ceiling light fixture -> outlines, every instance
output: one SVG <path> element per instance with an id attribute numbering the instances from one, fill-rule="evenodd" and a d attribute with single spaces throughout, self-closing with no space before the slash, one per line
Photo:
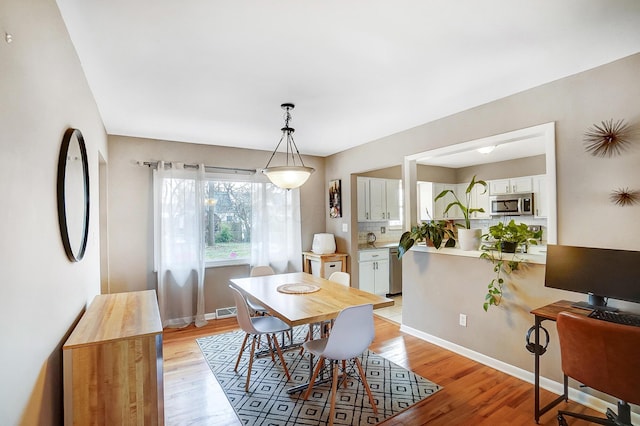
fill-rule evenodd
<path id="1" fill-rule="evenodd" d="M 295 129 L 289 126 L 291 119 L 290 111 L 296 106 L 291 103 L 284 103 L 280 107 L 285 110 L 285 125 L 282 129 L 282 136 L 271 156 L 266 166 L 262 171 L 269 179 L 272 183 L 281 188 L 286 189 L 292 189 L 297 188 L 303 185 L 315 170 L 310 167 L 306 167 L 295 143 L 292 136 Z M 283 140 L 286 140 L 286 165 L 283 166 L 269 167 Z M 296 162 L 296 155 L 298 160 Z"/>
<path id="2" fill-rule="evenodd" d="M 488 146 L 477 149 L 478 152 L 482 154 L 488 154 L 492 152 L 496 147 L 495 145 L 493 146 Z"/>

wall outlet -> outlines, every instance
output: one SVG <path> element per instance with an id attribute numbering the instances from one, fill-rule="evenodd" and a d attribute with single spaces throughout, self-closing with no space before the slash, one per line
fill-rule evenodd
<path id="1" fill-rule="evenodd" d="M 383 225 L 380 229 L 381 234 L 384 234 L 386 231 L 386 229 Z"/>
<path id="2" fill-rule="evenodd" d="M 459 317 L 459 325 L 465 327 L 467 326 L 467 315 L 465 314 L 460 314 Z"/>
<path id="3" fill-rule="evenodd" d="M 347 223 L 343 223 L 342 226 L 342 232 L 348 232 L 348 225 Z"/>

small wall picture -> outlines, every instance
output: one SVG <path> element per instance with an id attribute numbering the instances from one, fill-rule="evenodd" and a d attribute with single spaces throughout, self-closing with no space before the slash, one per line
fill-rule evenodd
<path id="1" fill-rule="evenodd" d="M 329 213 L 331 218 L 342 218 L 341 203 L 341 180 L 338 179 L 330 181 L 329 188 Z"/>

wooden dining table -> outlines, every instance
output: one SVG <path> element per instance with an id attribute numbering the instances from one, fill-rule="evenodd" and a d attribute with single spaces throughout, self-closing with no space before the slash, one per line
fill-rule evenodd
<path id="1" fill-rule="evenodd" d="M 279 274 L 267 276 L 231 279 L 231 285 L 239 290 L 244 294 L 252 297 L 258 301 L 274 315 L 278 317 L 292 327 L 299 325 L 314 323 L 335 319 L 341 310 L 347 307 L 364 304 L 372 304 L 374 309 L 391 306 L 395 303 L 392 299 L 350 287 L 302 272 Z M 319 287 L 318 291 L 298 294 L 283 293 L 279 287 L 289 284 L 299 284 Z"/>
<path id="2" fill-rule="evenodd" d="M 254 298 L 262 305 L 266 307 L 271 314 L 279 318 L 292 327 L 300 325 L 310 325 L 310 338 L 313 338 L 313 324 L 335 319 L 342 310 L 348 307 L 364 304 L 372 304 L 374 309 L 391 306 L 395 303 L 392 299 L 350 287 L 302 272 L 255 277 L 231 279 L 231 285 L 239 290 L 245 295 Z M 310 288 L 315 291 L 304 293 L 284 293 L 287 287 L 295 289 Z M 305 389 L 308 383 L 290 388 L 289 393 L 298 392 Z M 313 356 L 309 364 L 310 378 L 313 368 Z"/>

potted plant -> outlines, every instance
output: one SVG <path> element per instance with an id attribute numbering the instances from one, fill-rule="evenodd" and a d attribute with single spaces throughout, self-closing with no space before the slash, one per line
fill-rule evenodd
<path id="1" fill-rule="evenodd" d="M 497 306 L 500 305 L 503 294 L 503 286 L 504 282 L 503 273 L 509 275 L 515 270 L 519 269 L 521 263 L 516 254 L 516 250 L 519 245 L 537 244 L 536 239 L 540 238 L 542 234 L 542 230 L 535 232 L 531 231 L 527 224 L 521 223 L 517 225 L 513 219 L 507 224 L 501 222 L 490 227 L 488 233 L 483 235 L 483 239 L 489 243 L 483 247 L 484 252 L 479 257 L 488 260 L 493 264 L 493 268 L 496 275 L 489 284 L 483 307 L 486 312 L 491 305 Z M 510 259 L 504 257 L 504 253 L 513 253 Z"/>
<path id="2" fill-rule="evenodd" d="M 483 239 L 489 243 L 489 250 L 498 250 L 505 253 L 515 253 L 518 246 L 522 245 L 537 244 L 537 239 L 540 238 L 542 231 L 534 232 L 530 230 L 527 224 L 523 223 L 517 224 L 513 219 L 507 224 L 501 222 L 490 227 L 488 233 L 483 235 Z"/>
<path id="3" fill-rule="evenodd" d="M 455 206 L 459 207 L 463 215 L 464 220 L 464 224 L 455 224 L 459 227 L 458 232 L 458 238 L 461 250 L 476 250 L 479 248 L 481 239 L 481 229 L 471 229 L 470 214 L 477 212 L 485 213 L 483 208 L 471 208 L 470 204 L 473 189 L 476 185 L 480 185 L 484 187 L 483 193 L 487 191 L 487 183 L 483 180 L 476 180 L 475 174 L 465 190 L 464 203 L 460 200 L 454 191 L 450 189 L 444 190 L 437 195 L 434 200 L 436 202 L 450 193 L 455 199 L 447 205 L 444 211 L 446 213 Z"/>
<path id="4" fill-rule="evenodd" d="M 429 245 L 431 245 L 437 249 L 441 248 L 443 241 L 446 247 L 455 247 L 455 241 L 454 234 L 447 221 L 442 220 L 438 221 L 430 220 L 413 226 L 410 231 L 406 231 L 402 235 L 398 245 L 398 258 L 402 258 L 403 254 L 407 252 L 414 244 L 424 241 Z"/>

